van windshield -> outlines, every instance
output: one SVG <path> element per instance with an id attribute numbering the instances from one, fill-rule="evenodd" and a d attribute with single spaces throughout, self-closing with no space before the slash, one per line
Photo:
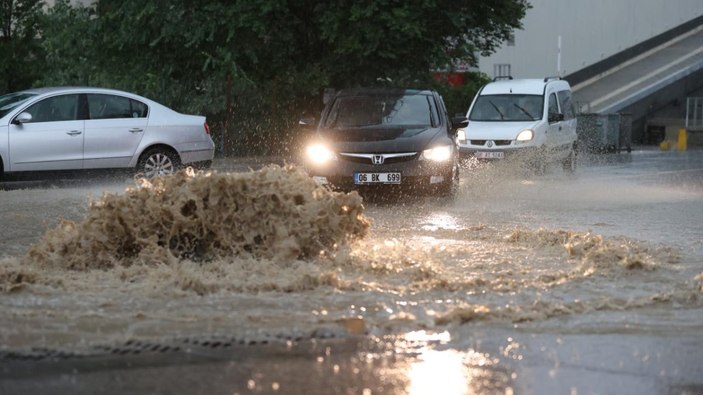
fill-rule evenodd
<path id="1" fill-rule="evenodd" d="M 474 121 L 533 121 L 541 119 L 543 115 L 543 96 L 539 95 L 511 94 L 503 95 L 482 95 L 477 98 L 469 116 L 469 120 Z"/>

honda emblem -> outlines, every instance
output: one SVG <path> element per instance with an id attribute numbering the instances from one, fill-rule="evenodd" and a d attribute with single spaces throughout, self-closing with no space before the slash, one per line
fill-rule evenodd
<path id="1" fill-rule="evenodd" d="M 373 155 L 372 159 L 372 163 L 375 165 L 380 165 L 384 163 L 384 156 L 382 155 Z"/>

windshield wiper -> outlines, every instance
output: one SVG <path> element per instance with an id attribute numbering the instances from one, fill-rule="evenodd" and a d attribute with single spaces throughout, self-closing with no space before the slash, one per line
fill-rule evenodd
<path id="1" fill-rule="evenodd" d="M 500 116 L 502 121 L 503 119 L 504 121 L 504 115 L 496 105 L 490 100 L 489 101 L 490 105 L 493 107 Z"/>
<path id="2" fill-rule="evenodd" d="M 524 108 L 516 103 L 514 103 L 512 104 L 516 107 L 529 117 L 531 120 L 535 120 L 535 117 L 529 112 Z"/>

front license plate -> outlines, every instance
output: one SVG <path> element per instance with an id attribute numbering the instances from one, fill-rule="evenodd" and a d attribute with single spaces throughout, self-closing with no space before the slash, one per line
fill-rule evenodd
<path id="1" fill-rule="evenodd" d="M 504 153 L 499 151 L 497 152 L 493 152 L 477 151 L 479 152 L 475 152 L 475 157 L 479 159 L 500 159 L 504 158 Z"/>
<path id="2" fill-rule="evenodd" d="M 401 184 L 401 172 L 391 172 L 389 173 L 354 173 L 354 180 L 355 184 Z"/>

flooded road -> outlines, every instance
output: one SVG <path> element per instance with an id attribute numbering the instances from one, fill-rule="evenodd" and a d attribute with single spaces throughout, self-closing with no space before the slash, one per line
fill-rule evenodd
<path id="1" fill-rule="evenodd" d="M 186 385 L 195 393 L 355 393 L 359 394 L 580 393 L 703 393 L 703 151 L 671 152 L 637 149 L 634 153 L 585 158 L 574 176 L 553 167 L 540 177 L 501 165 L 464 170 L 458 195 L 452 200 L 425 197 L 386 202 L 366 201 L 358 218 L 355 199 L 339 201 L 324 196 L 299 202 L 304 182 L 291 182 L 274 171 L 275 187 L 225 177 L 221 182 L 247 183 L 248 206 L 257 208 L 244 220 L 221 207 L 205 220 L 182 198 L 195 194 L 197 202 L 215 200 L 210 188 L 206 200 L 192 190 L 124 199 L 128 178 L 0 190 L 0 326 L 0 393 L 76 393 L 173 392 Z M 158 210 L 178 200 L 175 217 L 198 218 L 197 228 L 186 220 L 177 228 L 190 237 L 157 241 L 159 232 L 145 232 L 152 219 L 172 216 Z M 126 228 L 139 234 L 127 248 L 118 237 Z M 203 229 L 212 250 L 203 248 L 194 229 Z M 104 191 L 117 194 L 112 207 L 101 197 Z M 91 209 L 88 196 L 101 203 L 102 210 Z M 59 217 L 74 222 L 69 226 L 59 225 Z M 172 259 L 166 248 L 182 254 Z M 219 170 L 233 169 L 222 161 Z"/>

